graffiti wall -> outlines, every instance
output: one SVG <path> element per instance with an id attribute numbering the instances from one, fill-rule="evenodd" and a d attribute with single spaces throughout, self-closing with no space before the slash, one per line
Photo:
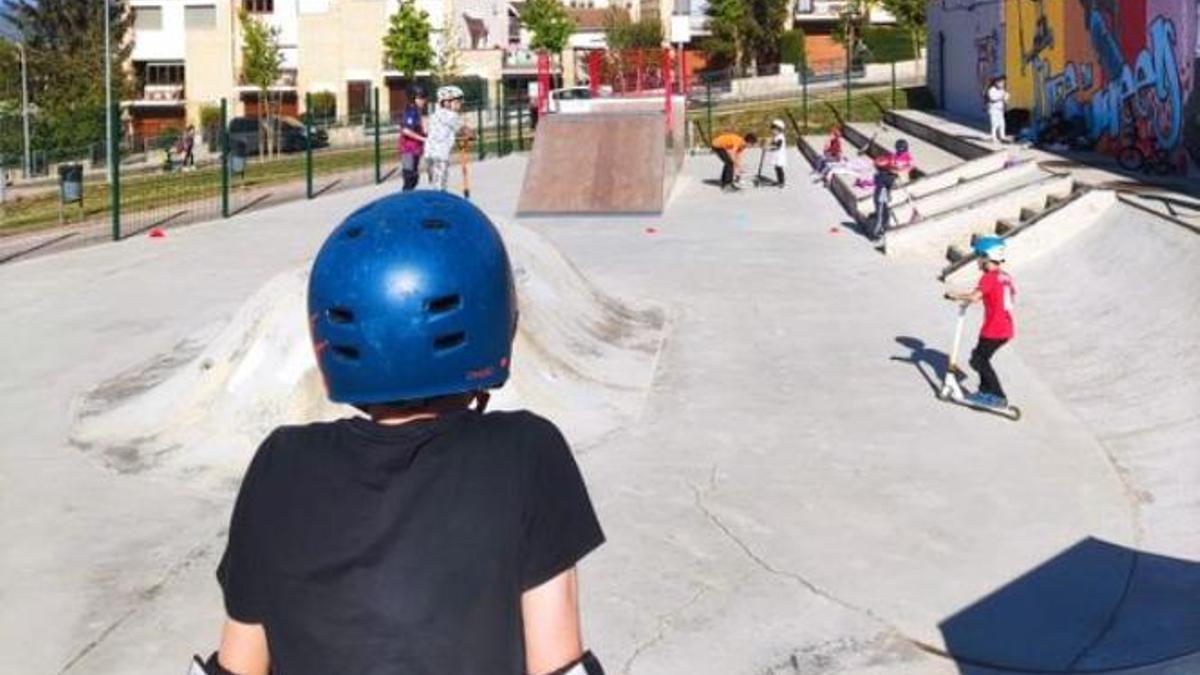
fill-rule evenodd
<path id="1" fill-rule="evenodd" d="M 1200 0 L 979 0 L 957 3 L 946 0 L 933 0 L 930 13 L 930 48 L 935 48 L 934 36 L 966 28 L 949 8 L 966 4 L 975 8 L 966 14 L 987 13 L 986 7 L 999 7 L 1003 24 L 997 41 L 1003 54 L 1003 68 L 1012 96 L 1011 107 L 1029 109 L 1036 124 L 1044 124 L 1056 111 L 1078 124 L 1098 150 L 1115 154 L 1128 145 L 1163 156 L 1179 171 L 1187 171 L 1189 162 L 1200 167 L 1200 86 Z M 988 49 L 960 47 L 959 53 L 942 61 L 946 70 L 958 70 L 957 80 L 980 79 L 992 57 Z M 946 107 L 963 106 L 947 93 Z M 957 81 L 949 72 L 942 74 L 946 82 Z"/>

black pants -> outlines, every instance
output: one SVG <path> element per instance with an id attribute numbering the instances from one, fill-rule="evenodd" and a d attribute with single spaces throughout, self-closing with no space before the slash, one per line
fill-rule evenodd
<path id="1" fill-rule="evenodd" d="M 784 186 L 785 182 L 785 176 L 783 167 L 775 166 L 774 169 L 776 177 L 776 182 L 780 187 Z"/>
<path id="2" fill-rule="evenodd" d="M 732 158 L 726 149 L 721 148 L 712 148 L 723 164 L 720 182 L 722 187 L 734 184 L 733 183 L 735 166 Z"/>
<path id="3" fill-rule="evenodd" d="M 991 365 L 990 361 L 995 352 L 1006 343 L 1008 339 L 994 339 L 980 337 L 978 342 L 971 355 L 969 363 L 974 370 L 979 374 L 980 380 L 979 392 L 996 396 L 1006 398 L 998 378 Z"/>
<path id="4" fill-rule="evenodd" d="M 402 191 L 410 191 L 415 190 L 419 182 L 421 155 L 417 154 L 403 153 L 401 159 Z"/>

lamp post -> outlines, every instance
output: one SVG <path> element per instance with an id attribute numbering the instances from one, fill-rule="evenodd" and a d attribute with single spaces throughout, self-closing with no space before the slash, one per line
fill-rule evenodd
<path id="1" fill-rule="evenodd" d="M 103 0 L 104 8 L 104 19 L 105 79 L 106 121 L 106 143 L 105 154 L 108 160 L 106 164 L 106 179 L 111 185 L 113 172 L 113 164 L 116 160 L 114 156 L 113 133 L 113 122 L 112 83 L 110 11 L 110 0 Z"/>
<path id="2" fill-rule="evenodd" d="M 27 64 L 27 57 L 24 42 L 16 42 L 21 62 L 22 97 L 23 139 L 23 173 L 25 178 L 29 179 L 32 169 L 29 121 L 29 114 Z"/>

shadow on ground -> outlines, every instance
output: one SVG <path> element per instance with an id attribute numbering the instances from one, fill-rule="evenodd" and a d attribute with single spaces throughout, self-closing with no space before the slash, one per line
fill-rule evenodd
<path id="1" fill-rule="evenodd" d="M 933 392 L 936 395 L 940 390 L 940 382 L 944 377 L 948 367 L 949 361 L 948 355 L 942 351 L 929 348 L 921 339 L 909 336 L 897 336 L 896 342 L 911 352 L 905 356 L 892 356 L 889 360 L 898 362 L 912 364 L 922 376 Z"/>
<path id="2" fill-rule="evenodd" d="M 957 659 L 962 675 L 975 675 L 994 670 L 1047 673 L 1105 672 L 1166 662 L 1200 652 L 1200 563 L 1148 553 L 1088 537 L 939 624 L 949 655 Z"/>

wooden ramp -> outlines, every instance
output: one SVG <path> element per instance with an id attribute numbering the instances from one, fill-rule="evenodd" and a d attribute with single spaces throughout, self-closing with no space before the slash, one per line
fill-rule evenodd
<path id="1" fill-rule="evenodd" d="M 517 211 L 519 215 L 548 214 L 589 214 L 612 213 L 648 214 L 662 213 L 675 171 L 667 171 L 667 138 L 664 115 L 659 112 L 630 111 L 581 114 L 556 114 L 545 117 L 537 128 L 533 150 L 527 166 Z"/>

